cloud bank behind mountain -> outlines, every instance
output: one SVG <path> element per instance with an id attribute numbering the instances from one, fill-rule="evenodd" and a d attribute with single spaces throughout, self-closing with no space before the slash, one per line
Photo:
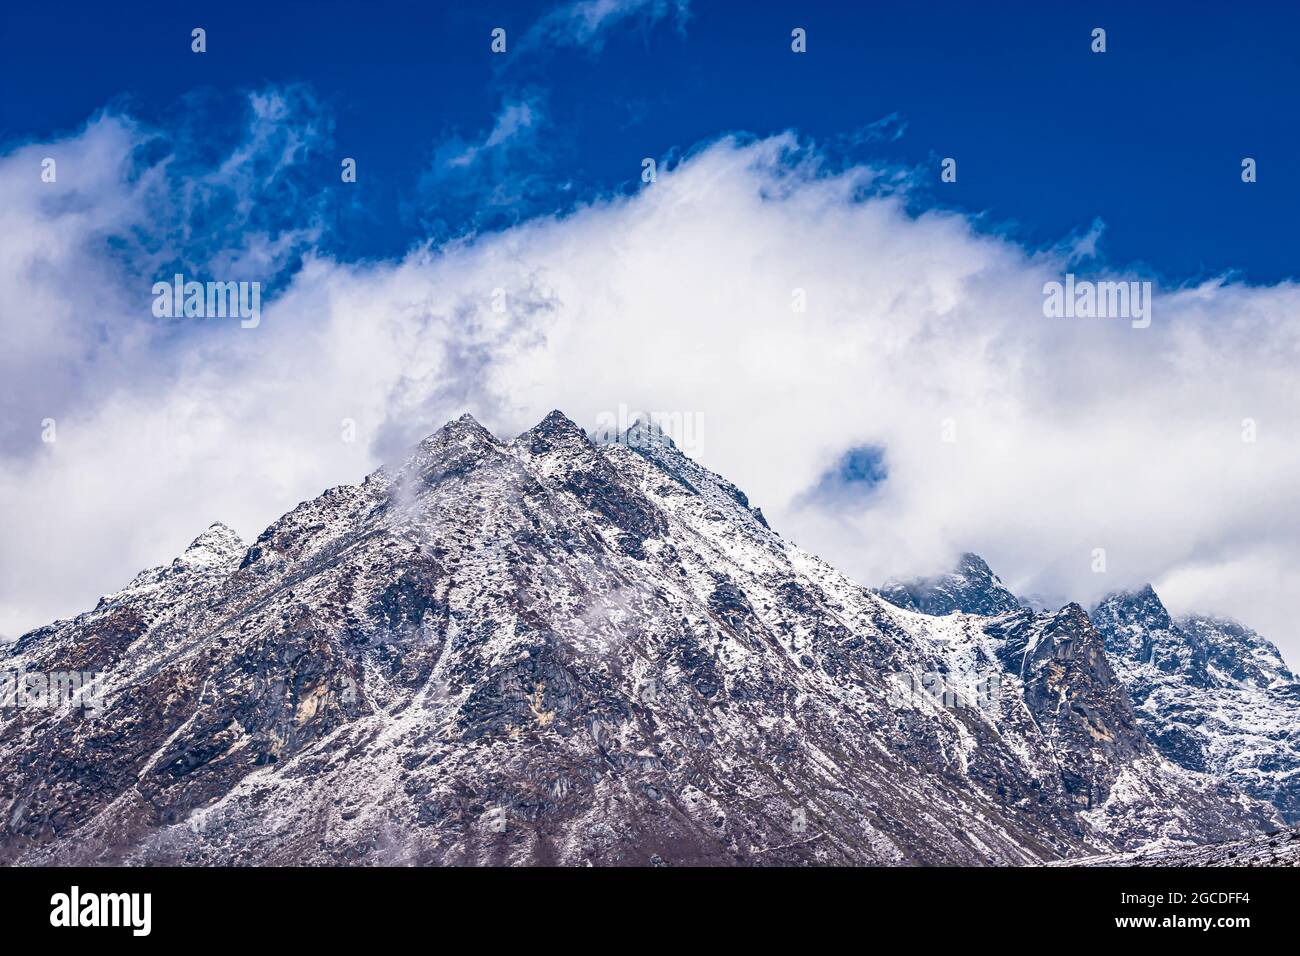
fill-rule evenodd
<path id="1" fill-rule="evenodd" d="M 1225 278 L 1184 286 L 1098 259 L 1095 230 L 1048 249 L 1026 249 L 981 220 L 932 207 L 912 185 L 916 172 L 837 162 L 793 133 L 766 138 L 723 136 L 658 169 L 657 180 L 494 232 L 415 248 L 399 260 L 338 261 L 315 242 L 329 222 L 304 167 L 328 141 L 328 123 L 290 93 L 262 93 L 242 138 L 202 168 L 180 168 L 177 145 L 158 150 L 159 134 L 120 114 L 103 113 L 66 140 L 15 147 L 0 159 L 1 372 L 0 489 L 7 521 L 0 547 L 0 631 L 12 634 L 88 607 L 144 566 L 167 560 L 217 518 L 249 538 L 298 501 L 360 476 L 465 410 L 505 436 L 527 428 L 554 406 L 590 429 L 620 410 L 666 411 L 693 422 L 693 456 L 741 485 L 779 531 L 867 583 L 936 570 L 967 549 L 979 552 L 1017 593 L 1084 601 L 1151 580 L 1172 608 L 1234 615 L 1278 642 L 1293 663 L 1300 659 L 1300 634 L 1290 609 L 1300 581 L 1298 382 L 1300 292 L 1294 284 L 1252 287 Z M 224 319 L 155 319 L 149 288 L 179 265 L 198 279 L 268 281 L 260 328 Z M 1042 286 L 1064 276 L 1157 281 L 1150 328 L 1135 330 L 1127 320 L 1045 318 Z M 861 448 L 873 454 L 870 494 L 827 492 Z M 228 210 L 198 231 L 177 209 Z M 40 160 L 59 156 L 58 183 L 41 183 Z M 45 420 L 56 421 L 57 441 L 42 442 Z"/>

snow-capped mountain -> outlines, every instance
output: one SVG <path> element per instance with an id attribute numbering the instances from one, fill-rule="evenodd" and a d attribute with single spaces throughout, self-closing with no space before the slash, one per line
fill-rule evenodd
<path id="1" fill-rule="evenodd" d="M 1132 695 L 1140 725 L 1160 752 L 1182 767 L 1215 775 L 1278 807 L 1288 823 L 1300 823 L 1300 681 L 1289 671 L 1276 647 L 1252 630 L 1234 622 L 1197 615 L 1173 620 L 1153 589 L 1149 585 L 1139 591 L 1109 595 L 1092 610 L 1091 619 L 1104 636 L 1111 661 Z"/>
<path id="2" fill-rule="evenodd" d="M 1099 603 L 1088 616 L 1103 638 L 1109 664 L 1132 702 L 1138 726 L 1162 755 L 1185 769 L 1217 778 L 1275 806 L 1288 823 L 1300 822 L 1300 683 L 1287 667 L 1276 647 L 1258 634 L 1235 622 L 1194 615 L 1174 621 L 1150 585 L 1138 591 L 1113 594 Z M 965 554 L 953 572 L 910 582 L 891 582 L 877 592 L 897 604 L 940 615 L 957 611 L 995 617 L 1019 601 L 977 555 Z"/>
<path id="3" fill-rule="evenodd" d="M 1028 863 L 1164 843 L 1238 839 L 1278 825 L 1272 808 L 1167 760 L 1147 741 L 1098 631 L 1078 605 L 1039 615 L 1003 600 L 939 617 L 895 606 L 779 537 L 735 486 L 693 462 L 655 429 L 641 424 L 601 446 L 559 412 L 507 443 L 465 416 L 429 436 L 402 463 L 298 505 L 247 546 L 227 527 L 213 524 L 172 564 L 145 572 L 86 614 L 30 632 L 0 652 L 0 669 L 48 678 L 69 672 L 98 674 L 93 708 L 84 688 L 58 705 L 0 708 L 0 862 L 373 863 Z"/>
<path id="4" fill-rule="evenodd" d="M 879 594 L 895 605 L 932 615 L 944 615 L 958 611 L 980 615 L 995 615 L 1015 611 L 1022 607 L 1022 602 L 1006 588 L 981 557 L 968 551 L 960 557 L 957 567 L 951 572 L 912 581 L 891 581 L 877 590 Z"/>
<path id="5" fill-rule="evenodd" d="M 1221 803 L 1249 807 L 1243 793 L 1215 777 L 1188 771 L 1163 758 L 1150 744 L 1138 722 L 1127 688 L 1112 669 L 1102 636 L 1079 605 L 1070 603 L 1056 612 L 1036 612 L 1017 603 L 1015 610 L 989 614 L 986 609 L 1010 606 L 1015 599 L 979 557 L 967 553 L 953 573 L 881 588 L 881 594 L 897 594 L 899 599 L 944 611 L 929 614 L 919 629 L 923 635 L 932 628 L 945 635 L 941 642 L 945 654 L 934 664 L 947 674 L 990 673 L 989 662 L 1031 715 L 1035 730 L 1046 739 L 1070 800 L 1090 826 L 1160 845 L 1187 843 Z M 1263 814 L 1276 821 L 1276 811 L 1270 807 Z"/>

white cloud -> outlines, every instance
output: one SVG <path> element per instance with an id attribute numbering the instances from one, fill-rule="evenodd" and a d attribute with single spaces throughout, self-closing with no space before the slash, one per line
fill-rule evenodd
<path id="1" fill-rule="evenodd" d="M 560 6 L 541 18 L 529 32 L 524 41 L 524 48 L 532 48 L 548 42 L 564 45 L 584 46 L 593 51 L 601 50 L 606 30 L 630 19 L 639 19 L 648 25 L 671 17 L 680 28 L 689 14 L 689 0 L 577 0 Z"/>
<path id="2" fill-rule="evenodd" d="M 1299 447 L 1295 419 L 1300 291 L 1292 284 L 1261 288 L 1221 282 L 1157 291 L 1151 328 L 1135 331 L 1124 321 L 1044 318 L 1041 289 L 1095 242 L 1096 229 L 1051 251 L 1029 252 L 951 212 L 910 213 L 904 194 L 873 195 L 876 172 L 859 167 L 832 174 L 790 135 L 747 143 L 722 139 L 638 192 L 475 240 L 411 253 L 403 262 L 351 264 L 311 257 L 286 294 L 264 307 L 259 330 L 224 329 L 173 355 L 169 376 L 119 385 L 96 406 L 81 408 L 53 446 L 6 450 L 0 481 L 10 525 L 0 547 L 0 631 L 12 633 L 86 606 L 146 565 L 168 559 L 211 520 L 222 519 L 250 538 L 291 505 L 339 482 L 357 480 L 381 458 L 467 410 L 504 435 L 523 430 L 556 406 L 587 427 L 621 406 L 698 414 L 697 458 L 740 484 L 778 530 L 868 583 L 937 567 L 968 548 L 982 553 L 1010 586 L 1087 603 L 1111 589 L 1153 581 L 1176 608 L 1232 614 L 1280 643 L 1293 662 L 1300 658 L 1300 631 L 1288 611 L 1300 584 Z M 804 494 L 850 447 L 883 446 L 890 476 L 854 511 L 817 509 Z M 86 292 L 10 273 L 5 297 L 54 316 L 79 316 Z M 32 208 L 5 236 L 41 235 L 41 210 Z M 71 326 L 61 340 L 36 338 L 42 349 L 74 348 Z M 344 417 L 359 423 L 356 445 L 339 440 Z M 1106 548 L 1108 572 L 1092 573 L 1094 548 Z M 1257 421 L 1258 441 L 1240 440 L 1245 418 Z M 506 313 L 491 310 L 496 288 L 506 290 Z M 795 289 L 806 291 L 807 312 L 791 309 Z M 38 422 L 26 422 L 20 434 L 38 444 Z M 113 262 L 95 258 L 87 268 L 107 273 Z M 942 440 L 945 419 L 955 428 L 956 442 Z"/>
<path id="3" fill-rule="evenodd" d="M 504 103 L 495 120 L 493 126 L 482 143 L 465 145 L 444 161 L 451 167 L 465 167 L 473 164 L 483 152 L 509 146 L 523 139 L 530 140 L 541 120 L 539 108 L 535 102 L 522 101 L 508 102 Z"/>

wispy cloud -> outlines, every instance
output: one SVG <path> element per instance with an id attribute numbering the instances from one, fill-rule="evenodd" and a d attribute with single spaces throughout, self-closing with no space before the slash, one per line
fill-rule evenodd
<path id="1" fill-rule="evenodd" d="M 494 150 L 509 150 L 522 141 L 532 142 L 537 128 L 543 120 L 536 102 L 519 101 L 505 103 L 496 118 L 493 126 L 481 144 L 469 144 L 462 150 L 446 159 L 446 167 L 463 168 L 471 166 L 486 152 Z"/>
<path id="2" fill-rule="evenodd" d="M 683 28 L 689 16 L 689 0 L 578 0 L 558 7 L 542 17 L 529 31 L 524 40 L 523 49 L 533 49 L 547 44 L 584 47 L 596 53 L 602 48 L 608 32 L 617 25 L 633 22 L 647 26 L 670 19 L 679 29 Z"/>
<path id="3" fill-rule="evenodd" d="M 430 235 L 446 239 L 449 235 L 512 223 L 555 201 L 557 192 L 552 171 L 554 156 L 541 149 L 541 136 L 549 124 L 542 93 L 532 90 L 505 97 L 490 127 L 471 140 L 457 134 L 446 137 L 435 149 L 432 160 L 419 179 L 417 217 Z"/>
<path id="4" fill-rule="evenodd" d="M 500 57 L 494 86 L 500 91 L 500 107 L 489 125 L 474 135 L 457 130 L 435 145 L 432 158 L 419 178 L 415 198 L 404 207 L 408 220 L 418 222 L 427 236 L 438 239 L 511 225 L 533 215 L 557 213 L 574 205 L 572 170 L 563 164 L 572 157 L 575 141 L 571 130 L 551 116 L 548 102 L 547 52 L 579 45 L 594 55 L 602 52 L 606 39 L 618 29 L 648 29 L 668 20 L 682 31 L 689 16 L 689 0 L 579 0 L 552 8 L 529 27 L 509 57 Z M 634 113 L 640 106 L 633 100 L 623 104 L 626 113 Z"/>

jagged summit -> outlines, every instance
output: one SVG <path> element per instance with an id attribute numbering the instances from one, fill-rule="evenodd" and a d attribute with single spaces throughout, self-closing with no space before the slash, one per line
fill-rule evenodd
<path id="1" fill-rule="evenodd" d="M 609 455 L 618 456 L 627 450 L 651 463 L 658 472 L 670 477 L 692 494 L 717 501 L 725 508 L 742 507 L 749 518 L 765 529 L 771 530 L 761 510 L 751 504 L 746 494 L 733 483 L 697 463 L 680 449 L 663 428 L 650 417 L 638 417 L 623 433 L 600 438 L 601 446 Z"/>
<path id="2" fill-rule="evenodd" d="M 1297 681 L 1296 675 L 1290 670 L 1277 647 L 1252 629 L 1234 620 L 1207 615 L 1189 614 L 1175 620 L 1178 627 L 1203 643 L 1207 649 L 1208 663 L 1220 680 L 1229 681 L 1239 686 L 1252 686 L 1262 689 L 1294 686 Z"/>
<path id="3" fill-rule="evenodd" d="M 538 430 L 559 430 L 585 432 L 570 419 L 565 413 L 558 409 L 553 409 L 534 428 Z"/>
<path id="4" fill-rule="evenodd" d="M 1110 594 L 1093 608 L 1089 617 L 1104 636 L 1108 655 L 1135 703 L 1139 725 L 1158 750 L 1174 763 L 1191 770 L 1212 773 L 1277 806 L 1289 823 L 1300 822 L 1300 742 L 1294 730 L 1300 725 L 1300 687 L 1275 646 L 1251 630 L 1235 622 L 1197 615 L 1174 619 L 1150 584 L 1137 589 Z"/>
<path id="5" fill-rule="evenodd" d="M 948 573 L 907 581 L 890 581 L 880 588 L 877 593 L 898 606 L 928 614 L 941 615 L 958 612 L 990 616 L 1017 611 L 1023 606 L 1021 601 L 1006 588 L 981 557 L 970 552 L 961 555 L 954 569 Z"/>
<path id="6" fill-rule="evenodd" d="M 536 425 L 517 436 L 512 444 L 521 444 L 537 450 L 546 449 L 568 448 L 572 449 L 594 447 L 586 432 L 561 411 L 555 409 L 549 413 Z"/>
<path id="7" fill-rule="evenodd" d="M 428 484 L 437 480 L 442 476 L 463 472 L 482 456 L 492 454 L 503 449 L 503 443 L 471 415 L 466 413 L 451 421 L 423 439 L 397 466 L 386 466 L 376 475 L 389 476 L 409 491 L 413 490 L 412 482 Z"/>
<path id="8" fill-rule="evenodd" d="M 621 432 L 614 428 L 596 431 L 592 437 L 600 447 L 621 446 L 640 452 L 650 458 L 666 462 L 685 457 L 669 434 L 650 416 L 638 416 Z"/>
<path id="9" fill-rule="evenodd" d="M 1172 622 L 1168 612 L 1159 596 L 1150 582 L 1139 587 L 1112 591 L 1098 601 L 1096 607 L 1115 608 L 1117 613 L 1132 615 L 1150 615 L 1165 622 Z"/>
<path id="10" fill-rule="evenodd" d="M 1090 612 L 1093 622 L 1106 636 L 1108 653 L 1136 665 L 1149 664 L 1168 673 L 1180 672 L 1200 686 L 1209 680 L 1205 648 L 1200 640 L 1176 627 L 1170 614 L 1150 583 L 1133 590 L 1115 592 L 1102 599 Z"/>
<path id="11" fill-rule="evenodd" d="M 495 436 L 486 428 L 470 413 L 465 413 L 455 419 L 448 422 L 440 429 L 425 439 L 425 443 L 430 442 L 446 443 L 450 441 L 460 441 L 476 439 L 486 439 L 495 444 L 500 444 Z"/>
<path id="12" fill-rule="evenodd" d="M 660 425 L 648 417 L 638 417 L 621 436 L 620 441 L 630 447 L 651 447 L 660 446 L 676 451 L 677 447 L 671 436 L 666 433 Z"/>
<path id="13" fill-rule="evenodd" d="M 224 564 L 241 555 L 247 549 L 239 534 L 227 525 L 219 521 L 212 524 L 189 544 L 175 562 L 193 565 L 209 565 Z"/>
<path id="14" fill-rule="evenodd" d="M 617 444 L 649 451 L 659 449 L 682 455 L 676 444 L 667 432 L 649 417 L 637 417 L 624 432 L 590 434 L 561 410 L 553 409 L 535 425 L 516 436 L 511 443 L 542 441 L 549 442 L 579 440 L 598 446 Z M 437 429 L 420 442 L 417 449 L 442 447 L 450 443 L 475 442 L 486 439 L 496 446 L 502 443 L 471 414 L 467 412 Z"/>

